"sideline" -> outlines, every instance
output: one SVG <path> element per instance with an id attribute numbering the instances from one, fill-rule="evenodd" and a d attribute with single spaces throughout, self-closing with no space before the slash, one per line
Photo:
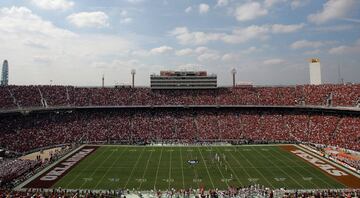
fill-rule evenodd
<path id="1" fill-rule="evenodd" d="M 285 143 L 273 143 L 271 144 L 240 144 L 236 145 L 228 144 L 205 144 L 201 145 L 197 144 L 166 144 L 162 145 L 160 144 L 156 144 L 150 145 L 152 144 L 144 145 L 137 145 L 111 144 L 86 144 L 86 146 L 95 146 L 118 147 L 162 147 L 252 147 L 257 146 L 261 147 L 266 146 L 284 146 L 295 145 L 297 144 Z"/>
<path id="2" fill-rule="evenodd" d="M 82 145 L 65 155 L 59 159 L 55 162 L 43 169 L 34 175 L 27 179 L 26 180 L 15 187 L 14 190 L 19 191 L 24 191 L 28 188 L 24 188 L 24 186 L 28 184 L 32 181 L 37 178 L 44 173 L 58 164 L 79 150 L 86 146 L 86 144 L 84 145 Z"/>

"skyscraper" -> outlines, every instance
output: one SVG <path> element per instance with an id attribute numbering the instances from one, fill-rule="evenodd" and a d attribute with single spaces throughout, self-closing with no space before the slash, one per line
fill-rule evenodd
<path id="1" fill-rule="evenodd" d="M 3 86 L 7 86 L 8 84 L 8 74 L 9 70 L 8 65 L 8 61 L 6 60 L 4 60 L 2 68 L 2 72 L 1 85 Z"/>

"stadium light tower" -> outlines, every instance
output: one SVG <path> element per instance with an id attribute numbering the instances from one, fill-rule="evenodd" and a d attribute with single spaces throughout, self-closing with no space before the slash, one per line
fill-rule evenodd
<path id="1" fill-rule="evenodd" d="M 104 88 L 104 73 L 102 76 L 102 88 Z"/>
<path id="2" fill-rule="evenodd" d="M 1 85 L 3 86 L 7 86 L 8 84 L 8 72 L 9 74 L 8 61 L 6 60 L 4 60 L 2 68 L 2 72 Z"/>
<path id="3" fill-rule="evenodd" d="M 233 80 L 233 87 L 235 87 L 235 77 L 237 72 L 235 68 L 234 67 L 231 71 L 232 76 Z"/>
<path id="4" fill-rule="evenodd" d="M 134 88 L 134 84 L 136 71 L 137 70 L 133 69 L 131 70 L 132 80 L 132 88 Z"/>

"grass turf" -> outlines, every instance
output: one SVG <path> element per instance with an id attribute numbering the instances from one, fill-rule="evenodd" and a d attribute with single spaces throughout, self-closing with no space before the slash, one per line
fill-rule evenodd
<path id="1" fill-rule="evenodd" d="M 285 187 L 289 189 L 342 188 L 345 186 L 325 174 L 319 170 L 291 153 L 278 146 L 229 146 L 217 147 L 213 146 L 209 147 L 204 146 L 200 147 L 156 147 L 134 146 L 102 146 L 92 154 L 82 161 L 53 186 L 69 189 L 128 189 L 147 190 L 158 189 L 163 190 L 171 188 L 196 188 L 203 187 L 207 189 L 212 188 L 225 189 L 229 186 L 246 186 L 254 183 L 263 185 L 267 187 L 276 188 Z M 198 164 L 190 165 L 187 160 L 198 160 Z M 220 158 L 220 163 L 213 158 L 217 153 Z"/>

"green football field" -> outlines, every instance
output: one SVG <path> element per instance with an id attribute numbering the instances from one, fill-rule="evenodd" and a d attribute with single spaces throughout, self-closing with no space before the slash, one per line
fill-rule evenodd
<path id="1" fill-rule="evenodd" d="M 196 188 L 203 187 L 207 189 L 212 188 L 225 189 L 229 186 L 246 186 L 252 184 L 260 184 L 267 187 L 276 188 L 286 187 L 288 189 L 343 188 L 343 185 L 306 162 L 300 158 L 278 146 L 225 146 L 217 147 L 213 146 L 189 147 L 165 147 L 137 146 L 102 146 L 93 153 L 78 164 L 67 174 L 56 183 L 54 187 L 59 187 L 69 189 L 125 189 L 148 190 L 158 189 L 163 190 L 171 188 Z M 199 162 L 191 165 L 188 160 L 192 160 Z"/>

